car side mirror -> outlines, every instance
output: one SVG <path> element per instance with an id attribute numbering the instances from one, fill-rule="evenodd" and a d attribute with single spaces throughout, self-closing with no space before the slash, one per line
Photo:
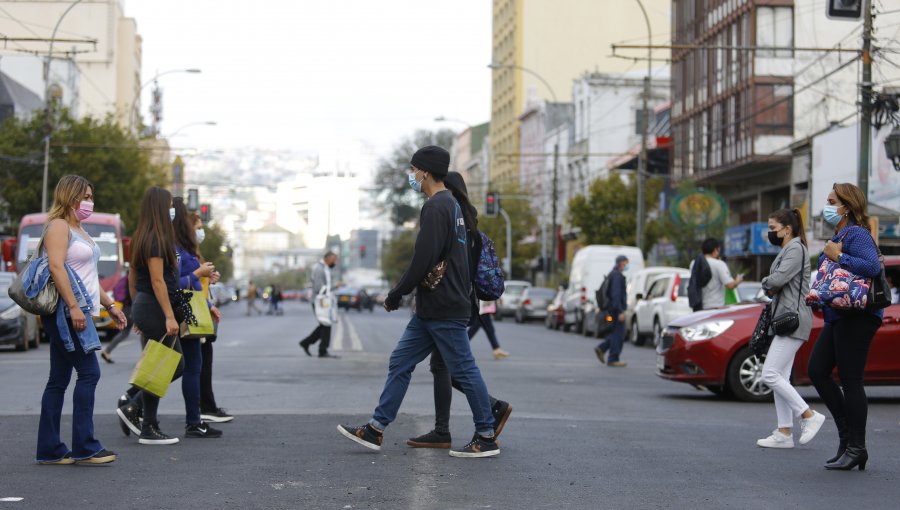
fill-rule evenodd
<path id="1" fill-rule="evenodd" d="M 637 300 L 642 300 L 643 298 L 643 294 L 639 293 L 635 296 L 636 301 Z"/>

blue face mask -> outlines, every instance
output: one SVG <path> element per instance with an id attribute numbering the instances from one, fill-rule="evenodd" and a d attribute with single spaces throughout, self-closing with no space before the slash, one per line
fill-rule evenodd
<path id="1" fill-rule="evenodd" d="M 842 217 L 837 211 L 838 207 L 833 205 L 826 205 L 823 209 L 823 219 L 828 223 L 833 226 L 837 226 L 841 221 Z"/>
<path id="2" fill-rule="evenodd" d="M 629 264 L 627 264 L 622 268 L 622 272 L 624 272 L 628 271 L 629 267 Z"/>
<path id="3" fill-rule="evenodd" d="M 422 185 L 421 181 L 416 181 L 416 174 L 417 173 L 413 172 L 408 174 L 408 181 L 410 186 L 414 191 L 418 192 L 422 192 Z"/>
<path id="4" fill-rule="evenodd" d="M 170 220 L 174 221 L 174 220 L 176 216 L 176 212 L 174 207 L 170 207 L 172 208 L 169 208 L 169 212 Z"/>

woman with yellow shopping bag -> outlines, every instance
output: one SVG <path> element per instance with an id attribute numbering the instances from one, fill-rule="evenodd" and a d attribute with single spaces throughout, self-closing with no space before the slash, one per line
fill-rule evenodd
<path id="1" fill-rule="evenodd" d="M 200 263 L 199 248 L 193 221 L 181 197 L 176 197 L 173 201 L 176 216 L 172 223 L 175 231 L 176 250 L 179 256 L 180 287 L 192 292 L 190 303 L 194 319 L 181 324 L 180 338 L 185 364 L 184 372 L 182 376 L 182 392 L 185 400 L 186 418 L 186 437 L 201 438 L 221 437 L 222 432 L 211 427 L 201 419 L 200 408 L 201 374 L 202 364 L 201 339 L 215 333 L 213 321 L 218 322 L 220 315 L 218 309 L 208 300 L 201 283 L 201 278 L 211 278 L 216 270 L 211 262 Z"/>
<path id="2" fill-rule="evenodd" d="M 170 193 L 163 188 L 152 187 L 145 193 L 141 206 L 139 219 L 132 239 L 132 256 L 129 286 L 133 299 L 132 312 L 136 330 L 140 331 L 144 352 L 132 380 L 135 385 L 120 399 L 117 411 L 124 433 L 133 432 L 138 435 L 140 444 L 151 445 L 176 444 L 179 440 L 160 431 L 157 414 L 160 397 L 152 393 L 144 383 L 142 392 L 136 379 L 145 361 L 159 362 L 158 367 L 151 375 L 161 373 L 168 375 L 164 359 L 148 356 L 153 348 L 162 352 L 168 347 L 180 354 L 181 346 L 178 338 L 179 324 L 185 319 L 184 307 L 188 305 L 180 290 L 178 274 L 179 265 L 175 242 L 175 232 L 172 224 L 175 214 Z M 173 376 L 164 378 L 164 382 L 178 379 L 183 369 L 183 359 L 179 359 L 177 367 Z M 165 359 L 170 361 L 175 358 L 171 356 Z"/>

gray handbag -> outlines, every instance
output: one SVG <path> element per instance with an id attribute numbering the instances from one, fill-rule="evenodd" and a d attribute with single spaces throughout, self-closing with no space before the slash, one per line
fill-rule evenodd
<path id="1" fill-rule="evenodd" d="M 34 253 L 25 263 L 25 267 L 12 282 L 8 290 L 9 297 L 25 311 L 37 315 L 50 315 L 56 312 L 59 296 L 56 286 L 51 277 L 46 283 L 36 297 L 32 298 L 27 298 L 25 291 L 25 287 L 23 279 L 24 275 L 32 264 L 36 264 L 41 258 L 40 253 L 43 246 L 43 239 L 46 232 L 46 226 Z"/>

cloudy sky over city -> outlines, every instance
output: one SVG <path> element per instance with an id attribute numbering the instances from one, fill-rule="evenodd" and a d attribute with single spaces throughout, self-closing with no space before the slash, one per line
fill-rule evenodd
<path id="1" fill-rule="evenodd" d="M 163 92 L 163 134 L 170 134 L 189 123 L 213 121 L 219 125 L 187 127 L 171 140 L 172 146 L 207 149 L 252 146 L 272 148 L 315 149 L 360 139 L 371 142 L 377 151 L 384 152 L 399 138 L 418 128 L 441 127 L 432 119 L 441 115 L 475 124 L 486 121 L 490 114 L 490 70 L 486 67 L 491 57 L 491 4 L 482 0 L 456 0 L 452 2 L 340 0 L 328 1 L 264 0 L 253 2 L 199 0 L 127 0 L 126 15 L 136 18 L 143 45 L 142 81 L 172 69 L 201 68 L 202 74 L 170 74 L 159 79 Z M 151 86 L 146 89 L 142 110 L 146 120 Z M 463 129 L 462 123 L 446 123 L 446 128 Z"/>

